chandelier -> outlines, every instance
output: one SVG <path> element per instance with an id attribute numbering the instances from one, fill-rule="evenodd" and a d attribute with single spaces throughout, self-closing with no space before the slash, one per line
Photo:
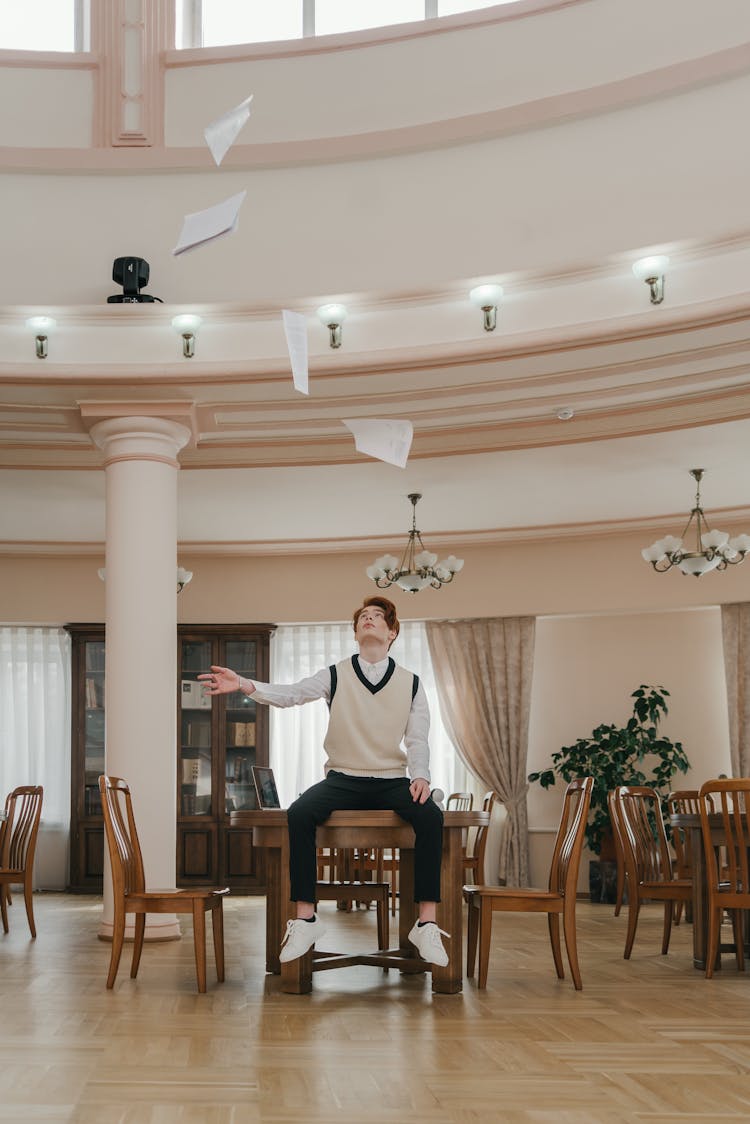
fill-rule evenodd
<path id="1" fill-rule="evenodd" d="M 408 541 L 400 561 L 396 556 L 387 554 L 377 558 L 373 564 L 366 569 L 367 576 L 382 590 L 394 584 L 409 592 L 415 593 L 428 586 L 438 589 L 452 581 L 455 574 L 463 568 L 464 561 L 452 555 L 438 562 L 438 555 L 425 549 L 420 532 L 416 527 L 416 504 L 422 498 L 420 493 L 412 493 L 407 496 L 413 507 L 412 520 L 412 527 L 408 534 Z"/>
<path id="2" fill-rule="evenodd" d="M 750 549 L 750 535 L 743 534 L 731 539 L 728 533 L 710 529 L 701 505 L 700 484 L 704 469 L 691 469 L 690 474 L 695 479 L 697 487 L 695 502 L 681 538 L 666 536 L 641 551 L 642 556 L 657 572 L 662 573 L 676 566 L 685 574 L 691 574 L 697 577 L 714 569 L 723 570 L 729 565 L 736 565 L 742 562 Z M 691 527 L 694 523 L 694 550 L 685 542 Z"/>

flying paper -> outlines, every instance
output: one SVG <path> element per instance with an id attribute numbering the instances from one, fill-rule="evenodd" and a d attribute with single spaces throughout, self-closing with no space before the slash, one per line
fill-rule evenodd
<path id="1" fill-rule="evenodd" d="M 282 314 L 287 345 L 291 363 L 294 385 L 297 390 L 305 394 L 309 394 L 308 385 L 308 354 L 307 321 L 305 316 L 299 313 L 284 309 Z"/>
<path id="2" fill-rule="evenodd" d="M 250 116 L 250 103 L 253 98 L 252 93 L 248 98 L 207 126 L 204 131 L 206 142 L 217 166 L 221 164 L 224 157 Z"/>
<path id="3" fill-rule="evenodd" d="M 411 421 L 405 420 L 362 419 L 342 419 L 342 423 L 353 433 L 356 451 L 402 468 L 406 466 L 413 436 L 413 427 Z"/>
<path id="4" fill-rule="evenodd" d="M 237 229 L 239 212 L 247 192 L 243 191 L 220 203 L 201 211 L 185 215 L 177 244 L 172 251 L 174 256 L 195 248 Z"/>

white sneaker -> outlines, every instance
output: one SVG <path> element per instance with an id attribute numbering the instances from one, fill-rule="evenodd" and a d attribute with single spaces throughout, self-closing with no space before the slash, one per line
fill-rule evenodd
<path id="1" fill-rule="evenodd" d="M 282 963 L 294 960 L 304 955 L 326 931 L 325 927 L 316 914 L 315 919 L 309 922 L 302 919 L 291 920 L 287 921 L 286 931 L 282 941 L 279 959 Z"/>
<path id="2" fill-rule="evenodd" d="M 441 935 L 449 938 L 450 934 L 438 928 L 437 924 L 432 921 L 420 926 L 416 921 L 408 935 L 409 941 L 416 947 L 422 959 L 439 966 L 444 966 L 448 964 L 449 958 L 441 940 Z"/>

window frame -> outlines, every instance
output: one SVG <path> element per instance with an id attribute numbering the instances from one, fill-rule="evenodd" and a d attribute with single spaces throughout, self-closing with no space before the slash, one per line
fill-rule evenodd
<path id="1" fill-rule="evenodd" d="M 175 42 L 174 48 L 178 50 L 195 49 L 215 49 L 213 48 L 204 48 L 202 41 L 203 0 L 175 0 L 175 26 L 178 26 L 177 15 L 178 9 L 182 16 L 182 43 Z M 315 38 L 315 8 L 316 0 L 302 0 L 303 10 L 303 22 L 302 39 Z M 424 0 L 424 13 L 422 19 L 427 20 L 439 18 L 438 9 L 438 0 Z M 225 46 L 240 46 L 237 44 L 225 44 Z M 90 0 L 80 0 L 87 3 Z"/>

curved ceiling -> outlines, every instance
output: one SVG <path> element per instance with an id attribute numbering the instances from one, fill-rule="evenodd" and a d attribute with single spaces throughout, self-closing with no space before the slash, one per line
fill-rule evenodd
<path id="1" fill-rule="evenodd" d="M 734 524 L 750 513 L 750 298 L 750 229 L 737 222 L 740 182 L 709 196 L 685 147 L 696 120 L 685 118 L 680 136 L 662 136 L 660 152 L 675 164 L 673 192 L 689 165 L 695 175 L 680 188 L 669 224 L 669 191 L 654 190 L 652 214 L 646 168 L 641 197 L 625 190 L 615 166 L 596 170 L 619 193 L 617 214 L 584 189 L 598 129 L 605 150 L 616 129 L 629 150 L 643 124 L 633 63 L 646 7 L 635 4 L 619 57 L 609 44 L 611 81 L 541 98 L 534 82 L 518 84 L 516 102 L 528 111 L 508 118 L 511 89 L 477 83 L 492 110 L 482 127 L 495 137 L 488 150 L 473 121 L 452 119 L 427 140 L 421 125 L 398 142 L 410 163 L 383 155 L 359 262 L 345 241 L 368 208 L 368 198 L 338 197 L 339 226 L 326 229 L 332 262 L 344 252 L 351 279 L 367 277 L 367 254 L 372 258 L 374 285 L 328 292 L 323 239 L 319 285 L 309 251 L 300 278 L 286 282 L 288 303 L 310 317 L 310 396 L 293 390 L 280 319 L 285 284 L 274 273 L 272 236 L 259 259 L 278 298 L 227 301 L 224 265 L 238 278 L 237 250 L 258 251 L 257 239 L 196 252 L 189 268 L 200 273 L 203 298 L 198 304 L 111 306 L 66 300 L 65 270 L 77 277 L 115 244 L 111 228 L 100 244 L 88 237 L 97 186 L 144 204 L 154 163 L 176 167 L 173 150 L 144 151 L 143 173 L 133 180 L 139 153 L 128 151 L 129 174 L 86 177 L 83 210 L 75 211 L 74 153 L 38 161 L 43 148 L 28 147 L 29 178 L 16 145 L 0 149 L 0 170 L 18 200 L 28 187 L 28 208 L 47 203 L 37 222 L 30 209 L 19 216 L 30 251 L 21 268 L 23 294 L 44 293 L 44 301 L 0 305 L 0 476 L 4 549 L 99 549 L 104 535 L 103 473 L 87 428 L 108 402 L 113 412 L 155 412 L 189 421 L 194 439 L 181 455 L 179 535 L 182 545 L 252 552 L 322 550 L 345 544 L 391 545 L 409 524 L 408 491 L 423 492 L 419 521 L 426 535 L 453 544 L 655 527 L 688 511 L 694 494 L 688 468 L 705 467 L 704 500 L 708 511 Z M 518 154 L 527 146 L 525 169 L 546 176 L 545 156 L 566 136 L 572 155 L 588 150 L 587 164 L 557 170 L 571 182 L 548 183 L 546 225 L 556 196 L 561 204 L 545 256 L 538 242 L 527 267 L 489 275 L 479 235 L 486 226 L 489 243 L 505 240 L 511 263 L 534 226 L 535 211 L 517 212 L 515 233 L 505 232 L 481 191 L 469 219 L 470 184 L 459 209 L 444 212 L 446 261 L 439 276 L 430 261 L 437 247 L 406 242 L 409 216 L 385 206 L 382 196 L 417 170 L 421 192 L 430 194 L 432 172 L 460 159 L 467 170 L 491 159 L 494 177 L 510 153 Z M 701 98 L 734 97 L 732 82 L 747 82 L 750 56 L 740 23 L 706 38 L 703 54 L 686 41 L 667 59 L 651 48 L 645 102 L 673 123 Z M 360 457 L 342 418 L 409 418 L 416 433 L 405 470 Z M 324 144 L 313 156 L 339 191 L 361 183 L 356 146 Z M 665 303 L 654 307 L 630 267 L 640 252 L 658 251 L 670 254 Z M 535 27 L 516 24 L 529 39 L 567 7 L 598 24 L 612 7 L 608 0 L 526 6 Z M 466 299 L 469 285 L 492 277 L 506 289 L 495 333 L 482 332 L 481 313 Z M 315 304 L 335 295 L 349 307 L 341 351 L 332 352 L 314 314 Z M 203 315 L 194 359 L 184 360 L 169 321 L 177 310 Z M 24 318 L 43 311 L 59 320 L 46 360 L 36 360 Z M 44 236 L 59 239 L 73 228 L 81 252 L 68 259 L 45 255 Z M 743 160 L 731 126 L 710 142 L 735 172 Z M 288 151 L 274 187 L 289 185 L 313 152 Z M 212 185 L 230 195 L 238 160 L 258 163 L 251 144 Z M 204 192 L 204 171 L 180 175 L 179 199 Z M 152 222 L 172 222 L 174 206 L 160 181 Z M 698 35 L 700 5 L 690 3 L 685 34 Z M 479 21 L 486 32 L 507 18 L 499 8 Z M 272 216 L 282 240 L 287 197 Z M 377 64 L 377 44 L 367 43 L 368 66 Z M 392 220 L 393 241 L 374 251 Z M 394 46 L 404 53 L 420 41 L 414 36 Z M 49 214 L 57 191 L 65 212 Z M 579 192 L 575 222 L 567 204 Z M 654 237 L 658 215 L 668 235 Z M 538 132 L 542 104 L 546 131 Z"/>

